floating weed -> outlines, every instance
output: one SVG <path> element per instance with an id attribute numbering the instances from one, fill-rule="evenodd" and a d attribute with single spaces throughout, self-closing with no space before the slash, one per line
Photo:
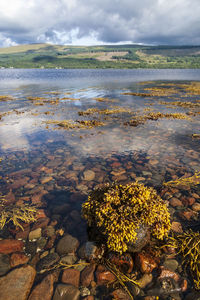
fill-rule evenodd
<path id="1" fill-rule="evenodd" d="M 183 258 L 183 262 L 182 263 L 189 267 L 193 278 L 194 284 L 196 289 L 200 289 L 200 233 L 198 232 L 194 232 L 190 230 L 184 233 L 177 236 L 176 238 L 172 237 L 169 240 L 168 246 L 176 248 L 178 250 L 178 254 L 181 254 Z"/>
<path id="2" fill-rule="evenodd" d="M 46 125 L 53 124 L 61 128 L 66 129 L 90 129 L 94 127 L 98 127 L 106 125 L 104 123 L 96 120 L 76 120 L 75 122 L 70 120 L 64 120 L 60 121 L 52 120 L 51 121 L 47 121 L 44 123 L 48 124 Z"/>
<path id="3" fill-rule="evenodd" d="M 0 101 L 5 101 L 14 100 L 16 99 L 12 96 L 8 95 L 0 95 Z"/>
<path id="4" fill-rule="evenodd" d="M 21 222 L 25 223 L 29 223 L 33 222 L 37 220 L 36 216 L 37 214 L 37 208 L 33 206 L 25 204 L 22 206 L 20 206 L 13 204 L 6 205 L 6 200 L 4 196 L 0 196 L 0 229 L 3 229 L 6 224 L 11 223 L 16 227 L 20 227 L 23 231 L 24 230 L 23 225 L 22 227 Z"/>
<path id="5" fill-rule="evenodd" d="M 200 139 L 200 134 L 192 134 L 192 138 L 199 139 Z"/>
<path id="6" fill-rule="evenodd" d="M 175 106 L 187 108 L 193 108 L 200 107 L 200 103 L 186 102 L 179 101 L 171 102 L 159 101 L 159 104 L 164 105 L 166 105 L 170 107 L 171 106 Z"/>
<path id="7" fill-rule="evenodd" d="M 147 187 L 137 182 L 136 182 L 125 185 L 118 185 L 114 184 L 110 185 L 106 185 L 102 188 L 96 189 L 90 193 L 86 202 L 82 206 L 82 212 L 83 216 L 87 221 L 89 226 L 97 226 L 106 238 L 109 250 L 119 252 L 120 254 L 127 251 L 129 243 L 134 243 L 137 239 L 137 229 L 142 225 L 148 226 L 152 234 L 159 239 L 163 239 L 168 233 L 171 227 L 170 220 L 170 215 L 166 205 L 152 187 Z"/>
<path id="8" fill-rule="evenodd" d="M 196 173 L 192 176 L 188 177 L 182 177 L 176 180 L 168 181 L 169 182 L 164 182 L 163 185 L 167 186 L 171 186 L 173 187 L 181 185 L 191 186 L 195 186 L 199 184 L 200 184 L 200 172 L 194 172 Z"/>
<path id="9" fill-rule="evenodd" d="M 98 98 L 93 98 L 93 100 L 100 102 L 116 102 L 119 100 L 115 99 L 111 99 L 106 97 L 96 97 Z"/>
<path id="10" fill-rule="evenodd" d="M 90 108 L 85 111 L 80 111 L 77 113 L 81 116 L 89 115 L 94 114 L 110 115 L 111 114 L 127 113 L 131 113 L 131 110 L 127 108 L 119 107 L 115 107 L 111 109 L 102 109 L 94 108 Z"/>

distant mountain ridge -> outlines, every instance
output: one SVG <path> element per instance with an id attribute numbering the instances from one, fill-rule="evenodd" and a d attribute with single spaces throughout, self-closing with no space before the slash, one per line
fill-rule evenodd
<path id="1" fill-rule="evenodd" d="M 137 68 L 200 68 L 200 46 L 160 46 L 130 45 L 114 45 L 92 46 L 72 46 L 62 45 L 40 44 L 30 44 L 28 45 L 22 45 L 5 48 L 0 48 L 0 68 L 120 68 L 130 69 Z"/>

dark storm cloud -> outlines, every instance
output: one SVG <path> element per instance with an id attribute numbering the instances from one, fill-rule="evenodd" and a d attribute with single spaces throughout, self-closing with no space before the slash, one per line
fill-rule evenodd
<path id="1" fill-rule="evenodd" d="M 42 42 L 83 44 L 103 42 L 107 43 L 126 42 L 156 44 L 200 44 L 200 23 L 199 19 L 200 11 L 200 1 L 198 0 L 129 0 L 115 0 L 111 1 L 105 0 L 50 0 L 46 1 L 42 0 L 1 0 L 0 5 L 0 44 L 4 46 L 11 44 L 19 43 Z"/>

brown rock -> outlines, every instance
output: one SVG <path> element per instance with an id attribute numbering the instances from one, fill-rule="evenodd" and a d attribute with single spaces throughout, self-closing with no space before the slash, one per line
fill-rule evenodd
<path id="1" fill-rule="evenodd" d="M 182 219 L 187 220 L 189 221 L 191 218 L 196 216 L 197 214 L 197 213 L 191 210 L 187 210 L 187 211 L 180 212 L 179 215 Z"/>
<path id="2" fill-rule="evenodd" d="M 188 201 L 188 205 L 190 205 L 190 206 L 194 204 L 196 200 L 194 200 L 196 199 L 192 197 L 188 197 L 187 200 Z"/>
<path id="3" fill-rule="evenodd" d="M 85 300 L 94 300 L 94 296 L 90 295 L 89 296 L 82 298 Z"/>
<path id="4" fill-rule="evenodd" d="M 169 202 L 170 202 L 170 205 L 174 207 L 179 206 L 183 206 L 182 202 L 178 199 L 174 197 L 172 198 L 171 198 Z"/>
<path id="5" fill-rule="evenodd" d="M 197 202 L 192 205 L 192 210 L 196 212 L 199 212 L 200 210 L 200 203 L 197 203 Z"/>
<path id="6" fill-rule="evenodd" d="M 97 282 L 98 285 L 103 285 L 116 280 L 116 277 L 102 265 L 99 265 L 96 272 Z"/>
<path id="7" fill-rule="evenodd" d="M 151 273 L 153 269 L 155 269 L 157 267 L 157 263 L 155 259 L 149 254 L 143 251 L 144 252 L 137 253 L 136 256 L 136 265 L 142 273 Z"/>
<path id="8" fill-rule="evenodd" d="M 52 274 L 48 274 L 42 281 L 42 282 L 35 287 L 32 292 L 28 299 L 29 300 L 51 300 L 52 296 L 53 296 L 53 292 L 54 288 L 53 287 L 54 281 L 54 277 Z"/>
<path id="9" fill-rule="evenodd" d="M 80 297 L 80 292 L 78 288 L 72 285 L 66 284 L 58 284 L 55 291 L 53 298 L 53 300 L 78 300 Z"/>
<path id="10" fill-rule="evenodd" d="M 114 290 L 112 293 L 112 297 L 113 295 L 114 299 L 119 300 L 129 300 L 131 299 L 127 293 L 123 290 L 121 289 L 116 289 L 118 290 Z"/>
<path id="11" fill-rule="evenodd" d="M 77 287 L 79 287 L 80 275 L 80 271 L 79 271 L 75 269 L 67 269 L 63 271 L 62 278 L 62 282 L 65 283 L 73 285 Z"/>
<path id="12" fill-rule="evenodd" d="M 27 265 L 23 267 L 15 269 L 9 273 L 7 275 L 0 278 L 0 299 L 11 300 L 17 300 L 15 299 L 22 300 L 26 300 L 28 296 L 35 278 L 36 270 L 32 267 Z"/>
<path id="13" fill-rule="evenodd" d="M 84 269 L 81 273 L 81 283 L 84 287 L 88 287 L 90 284 L 92 280 L 93 282 L 94 278 L 94 273 L 96 266 L 95 264 L 92 264 L 90 265 L 85 268 Z"/>
<path id="14" fill-rule="evenodd" d="M 148 284 L 152 282 L 153 277 L 152 274 L 145 274 L 137 281 L 140 288 L 145 288 Z"/>
<path id="15" fill-rule="evenodd" d="M 171 226 L 172 231 L 179 233 L 182 233 L 183 231 L 181 223 L 177 222 L 172 222 L 172 228 Z"/>
<path id="16" fill-rule="evenodd" d="M 16 239 L 21 239 L 26 240 L 29 234 L 30 230 L 30 226 L 29 226 L 25 228 L 24 227 L 24 231 L 20 229 L 21 230 L 17 232 L 15 236 Z"/>
<path id="17" fill-rule="evenodd" d="M 10 263 L 11 267 L 16 267 L 16 266 L 25 264 L 29 261 L 29 257 L 26 254 L 22 253 L 18 252 L 20 253 L 13 253 L 10 258 Z"/>
<path id="18" fill-rule="evenodd" d="M 32 231 L 38 228 L 43 228 L 47 227 L 48 224 L 50 220 L 49 218 L 41 218 L 39 219 L 33 224 Z"/>
<path id="19" fill-rule="evenodd" d="M 21 241 L 13 239 L 4 239 L 6 240 L 1 240 L 0 243 L 0 253 L 7 254 L 15 252 L 21 252 L 23 249 L 24 243 Z"/>
<path id="20" fill-rule="evenodd" d="M 166 267 L 161 266 L 160 269 L 161 272 L 160 273 L 159 279 L 168 278 L 172 278 L 176 281 L 174 282 L 178 282 L 180 280 L 180 276 L 176 273 L 170 270 L 165 268 Z"/>

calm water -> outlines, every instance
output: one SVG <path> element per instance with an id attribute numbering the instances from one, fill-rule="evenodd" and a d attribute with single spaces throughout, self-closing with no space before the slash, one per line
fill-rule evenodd
<path id="1" fill-rule="evenodd" d="M 200 122 L 200 114 L 192 115 L 191 120 L 163 119 L 156 121 L 150 121 L 136 127 L 127 126 L 123 124 L 137 114 L 152 112 L 175 113 L 173 112 L 189 113 L 191 109 L 174 106 L 161 105 L 158 100 L 170 102 L 177 101 L 186 101 L 199 103 L 200 96 L 185 96 L 185 92 L 180 88 L 176 95 L 157 97 L 143 97 L 122 93 L 144 93 L 146 88 L 178 85 L 200 80 L 200 70 L 13 70 L 0 70 L 0 95 L 8 95 L 14 97 L 5 101 L 0 101 L 0 156 L 3 160 L 0 164 L 1 188 L 2 194 L 7 195 L 11 193 L 17 203 L 32 203 L 40 207 L 47 207 L 51 218 L 60 213 L 60 222 L 67 232 L 74 233 L 82 242 L 87 240 L 86 228 L 82 224 L 80 217 L 80 209 L 82 201 L 87 197 L 88 192 L 98 184 L 115 181 L 125 183 L 136 179 L 146 184 L 160 189 L 163 181 L 175 179 L 186 174 L 193 175 L 195 171 L 200 171 L 200 139 L 192 139 L 192 134 L 199 134 Z M 77 128 L 66 130 L 48 121 L 70 120 L 77 124 L 77 121 L 92 120 L 103 122 L 104 126 L 88 129 Z M 80 115 L 80 111 L 85 111 L 89 108 L 102 110 L 107 109 L 117 109 L 120 113 L 110 114 L 93 114 L 84 116 Z M 61 207 L 68 202 L 72 208 L 63 216 Z M 175 221 L 181 221 L 179 217 L 179 211 L 171 207 Z M 186 196 L 192 196 L 184 191 L 179 191 L 179 197 Z M 200 193 L 197 188 L 190 193 Z M 191 208 L 186 204 L 185 210 Z M 120 112 L 122 108 L 127 110 Z M 200 110 L 197 108 L 193 113 Z"/>

